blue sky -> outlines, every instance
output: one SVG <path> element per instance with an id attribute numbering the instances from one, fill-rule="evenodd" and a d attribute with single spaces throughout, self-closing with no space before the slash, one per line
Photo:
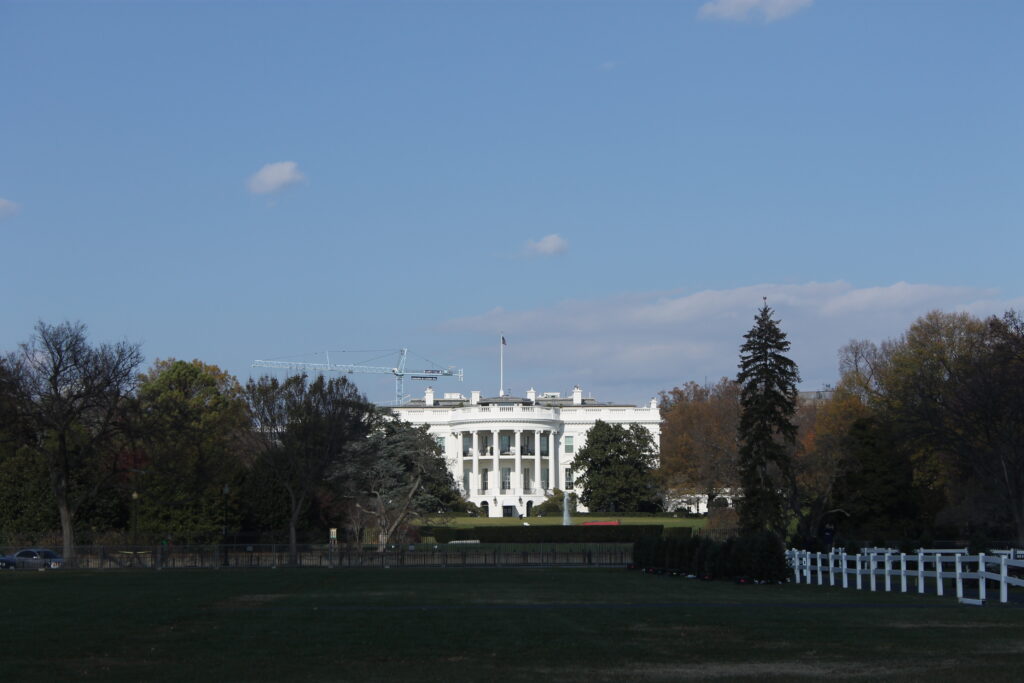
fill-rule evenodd
<path id="1" fill-rule="evenodd" d="M 256 2 L 0 2 L 0 351 L 28 338 L 35 321 L 82 320 L 96 342 L 124 338 L 142 342 L 146 358 L 200 358 L 248 379 L 253 358 L 287 358 L 360 362 L 400 346 L 441 365 L 465 367 L 466 383 L 442 382 L 437 390 L 498 392 L 498 333 L 508 337 L 505 384 L 511 390 L 566 390 L 577 383 L 600 399 L 642 401 L 681 382 L 734 374 L 738 347 L 765 295 L 788 331 L 807 389 L 836 380 L 836 350 L 851 338 L 888 339 L 931 308 L 991 314 L 1024 305 L 1024 273 L 1020 266 L 1024 209 L 1024 4 L 1016 0 L 864 0 Z M 394 385 L 384 377 L 354 377 L 373 400 L 391 400 Z"/>

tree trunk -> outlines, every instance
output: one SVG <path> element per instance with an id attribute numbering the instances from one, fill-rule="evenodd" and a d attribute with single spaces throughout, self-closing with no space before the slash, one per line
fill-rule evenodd
<path id="1" fill-rule="evenodd" d="M 66 434 L 61 432 L 58 437 L 57 457 L 56 462 L 51 460 L 51 482 L 58 509 L 61 524 L 63 545 L 62 552 L 63 558 L 69 561 L 73 560 L 75 551 L 74 544 L 73 512 L 68 501 L 68 450 Z"/>
<path id="2" fill-rule="evenodd" d="M 63 554 L 63 558 L 70 562 L 74 557 L 74 538 L 73 517 L 66 500 L 66 496 L 61 496 L 58 500 L 58 506 L 62 530 Z"/>
<path id="3" fill-rule="evenodd" d="M 288 491 L 292 506 L 289 522 L 289 560 L 292 567 L 298 566 L 297 535 L 297 526 L 298 520 L 304 501 L 304 496 L 295 496 L 290 489 Z"/>
<path id="4" fill-rule="evenodd" d="M 1014 507 L 1014 518 L 1017 534 L 1017 544 L 1018 548 L 1024 548 L 1024 502 L 1018 502 Z"/>

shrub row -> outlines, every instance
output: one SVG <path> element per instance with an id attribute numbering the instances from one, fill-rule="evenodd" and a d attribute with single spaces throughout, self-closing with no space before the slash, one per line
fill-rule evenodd
<path id="1" fill-rule="evenodd" d="M 671 535 L 636 542 L 634 546 L 634 564 L 640 568 L 673 570 L 706 578 L 744 577 L 755 580 L 782 581 L 788 577 L 784 545 L 778 537 L 767 532 L 718 541 L 703 537 L 691 537 Z"/>
<path id="2" fill-rule="evenodd" d="M 664 529 L 663 525 L 580 526 L 556 526 L 506 527 L 502 526 L 462 528 L 446 527 L 422 527 L 420 531 L 422 537 L 434 537 L 439 544 L 459 540 L 477 540 L 483 543 L 628 543 L 655 542 L 662 537 Z M 690 528 L 670 529 L 674 537 L 679 537 L 678 531 L 690 532 Z"/>

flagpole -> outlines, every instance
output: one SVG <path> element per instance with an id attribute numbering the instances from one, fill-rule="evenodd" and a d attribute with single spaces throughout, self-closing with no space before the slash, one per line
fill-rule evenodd
<path id="1" fill-rule="evenodd" d="M 502 331 L 499 338 L 499 397 L 503 397 L 504 393 L 503 382 L 503 359 L 504 337 Z"/>

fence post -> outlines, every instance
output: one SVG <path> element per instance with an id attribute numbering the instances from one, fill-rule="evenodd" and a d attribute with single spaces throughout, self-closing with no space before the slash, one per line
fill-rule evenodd
<path id="1" fill-rule="evenodd" d="M 862 555 L 863 554 L 859 553 L 854 557 L 855 561 L 855 566 L 856 586 L 857 590 L 862 590 L 862 583 L 861 560 Z"/>
<path id="2" fill-rule="evenodd" d="M 810 558 L 811 554 L 810 551 L 803 551 L 803 563 L 804 579 L 807 584 L 811 584 L 811 563 Z"/>
<path id="3" fill-rule="evenodd" d="M 963 586 L 961 554 L 956 554 L 954 558 L 956 589 L 956 595 L 958 599 L 963 597 Z"/>
<path id="4" fill-rule="evenodd" d="M 983 552 L 977 555 L 978 564 L 977 562 L 979 577 L 978 575 L 979 585 L 979 599 L 983 601 L 987 600 L 987 583 L 985 574 L 987 570 L 985 562 L 985 556 Z"/>
<path id="5" fill-rule="evenodd" d="M 906 554 L 901 551 L 900 558 L 900 568 L 901 588 L 901 592 L 906 594 L 907 590 L 907 577 Z"/>
<path id="6" fill-rule="evenodd" d="M 923 550 L 919 548 L 918 556 L 917 575 L 917 586 L 919 594 L 923 594 L 925 590 L 924 557 Z"/>
<path id="7" fill-rule="evenodd" d="M 799 553 L 796 549 L 792 549 L 786 552 L 790 557 L 795 577 L 795 583 L 800 584 L 800 574 Z"/>
<path id="8" fill-rule="evenodd" d="M 823 582 L 822 553 L 819 551 L 816 553 L 817 571 L 818 586 L 823 585 Z"/>
<path id="9" fill-rule="evenodd" d="M 1002 555 L 1000 561 L 1000 603 L 1006 603 L 1008 599 L 1007 576 L 1007 563 L 1008 559 L 1006 555 Z"/>
<path id="10" fill-rule="evenodd" d="M 842 588 L 848 588 L 848 561 L 847 554 L 845 550 L 843 550 L 840 556 L 840 560 L 842 564 Z"/>
<path id="11" fill-rule="evenodd" d="M 891 559 L 890 554 L 887 550 L 884 556 L 884 574 L 885 592 L 891 592 Z"/>
<path id="12" fill-rule="evenodd" d="M 944 593 L 944 589 L 942 573 L 942 558 L 941 553 L 936 553 L 934 556 L 935 570 L 937 582 L 937 595 L 941 597 Z"/>
<path id="13" fill-rule="evenodd" d="M 869 575 L 870 589 L 872 592 L 876 591 L 875 554 L 874 552 L 870 552 L 868 556 L 869 569 L 868 567 Z"/>

